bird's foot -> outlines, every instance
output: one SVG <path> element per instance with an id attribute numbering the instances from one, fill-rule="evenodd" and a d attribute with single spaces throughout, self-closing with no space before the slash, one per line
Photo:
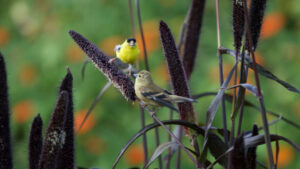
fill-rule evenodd
<path id="1" fill-rule="evenodd" d="M 132 64 L 129 64 L 128 69 L 127 67 L 128 75 L 131 77 L 133 74 L 133 68 Z"/>
<path id="2" fill-rule="evenodd" d="M 112 64 L 116 59 L 117 58 L 113 58 L 109 60 L 108 63 Z"/>

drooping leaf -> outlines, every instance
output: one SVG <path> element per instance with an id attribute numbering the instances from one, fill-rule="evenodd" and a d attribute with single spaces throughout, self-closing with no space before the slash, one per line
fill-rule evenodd
<path id="1" fill-rule="evenodd" d="M 80 124 L 79 128 L 78 128 L 77 132 L 79 132 L 79 131 L 82 127 L 90 114 L 98 102 L 101 98 L 102 96 L 107 90 L 111 85 L 112 84 L 109 80 L 106 84 L 98 94 L 96 98 L 93 102 L 89 109 L 88 110 L 85 116 L 84 117 L 84 118 Z"/>
<path id="2" fill-rule="evenodd" d="M 259 135 L 251 137 L 246 137 L 244 138 L 244 142 L 246 147 L 254 147 L 260 145 L 265 144 L 265 142 L 264 135 L 262 134 L 260 135 Z M 271 141 L 281 140 L 286 142 L 288 143 L 296 150 L 300 153 L 300 147 L 298 145 L 287 138 L 279 135 L 271 134 L 270 133 L 270 137 Z"/>
<path id="3" fill-rule="evenodd" d="M 217 158 L 216 159 L 214 162 L 209 165 L 206 169 L 210 169 L 214 167 L 213 166 L 219 162 L 219 160 L 223 158 L 224 157 L 233 150 L 233 147 L 230 147 L 229 149 L 220 156 Z"/>
<path id="4" fill-rule="evenodd" d="M 281 119 L 285 122 L 299 129 L 300 129 L 300 125 L 286 118 L 280 114 L 267 110 L 267 113 L 273 116 L 277 117 Z M 202 97 L 210 96 L 214 96 L 218 94 L 215 92 L 205 92 L 200 94 L 194 95 L 193 95 L 192 99 L 198 99 Z M 254 108 L 255 110 L 260 111 L 260 108 L 254 104 L 247 100 L 245 100 L 244 105 L 250 107 Z M 224 94 L 226 100 L 230 102 L 232 102 L 232 95 L 226 94 Z"/>
<path id="5" fill-rule="evenodd" d="M 229 89 L 235 88 L 238 87 L 242 87 L 246 89 L 251 92 L 254 96 L 258 96 L 256 95 L 258 94 L 257 87 L 250 84 L 245 83 L 242 83 L 235 85 L 228 88 Z"/>
<path id="6" fill-rule="evenodd" d="M 208 136 L 209 142 L 208 147 L 214 157 L 217 158 L 224 153 L 228 149 L 224 142 L 215 134 L 209 132 Z M 160 126 L 161 125 L 157 123 L 153 123 L 146 126 L 134 135 L 123 147 L 117 157 L 113 165 L 112 169 L 114 169 L 125 152 L 132 143 L 138 138 L 148 131 L 156 127 Z M 168 120 L 166 121 L 162 121 L 163 124 L 168 125 L 179 125 L 184 126 L 195 131 L 196 132 L 204 136 L 205 130 L 193 123 L 181 120 Z M 220 158 L 219 162 L 223 167 L 227 166 L 227 156 Z"/>
<path id="7" fill-rule="evenodd" d="M 166 142 L 161 144 L 156 148 L 156 149 L 153 154 L 152 156 L 144 167 L 143 167 L 144 169 L 149 167 L 163 152 L 169 148 L 173 147 L 174 146 L 179 145 L 175 142 Z"/>
<path id="8" fill-rule="evenodd" d="M 275 75 L 271 72 L 266 69 L 262 66 L 256 63 L 256 68 L 259 74 L 270 79 L 275 81 L 287 89 L 292 92 L 299 93 L 300 95 L 300 91 L 296 88 L 290 84 L 280 79 Z M 250 54 L 245 54 L 245 64 L 248 65 L 252 70 L 253 68 L 253 64 L 252 60 L 249 55 Z M 230 49 L 225 48 L 221 48 L 222 53 L 225 53 L 230 55 L 234 57 L 235 57 L 235 51 Z M 241 54 L 239 54 L 239 61 L 241 61 Z"/>
<path id="9" fill-rule="evenodd" d="M 235 65 L 232 69 L 224 82 L 221 87 L 221 88 L 218 93 L 215 97 L 213 101 L 211 103 L 206 114 L 206 127 L 205 134 L 204 147 L 207 141 L 207 135 L 209 130 L 211 126 L 216 113 L 219 106 L 219 104 L 221 100 L 222 96 L 223 96 L 227 86 L 228 86 L 230 80 L 237 65 Z"/>

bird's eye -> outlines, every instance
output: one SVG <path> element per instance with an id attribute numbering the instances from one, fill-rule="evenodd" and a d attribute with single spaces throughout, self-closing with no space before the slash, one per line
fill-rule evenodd
<path id="1" fill-rule="evenodd" d="M 137 77 L 141 78 L 143 76 L 140 75 Z"/>

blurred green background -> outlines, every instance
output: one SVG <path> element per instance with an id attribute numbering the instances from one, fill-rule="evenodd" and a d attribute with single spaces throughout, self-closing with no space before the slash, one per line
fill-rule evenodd
<path id="1" fill-rule="evenodd" d="M 81 122 L 85 113 L 99 92 L 106 82 L 105 77 L 91 64 L 87 64 L 85 80 L 82 80 L 80 72 L 84 61 L 86 57 L 67 34 L 70 29 L 77 31 L 95 44 L 106 53 L 112 56 L 114 46 L 122 42 L 127 38 L 132 36 L 129 17 L 128 2 L 124 0 L 75 0 L 71 1 L 51 0 L 0 0 L 0 50 L 6 59 L 8 75 L 10 101 L 12 116 L 11 120 L 14 168 L 28 168 L 28 139 L 31 122 L 37 113 L 41 113 L 45 129 L 51 114 L 56 98 L 59 84 L 66 72 L 66 65 L 70 67 L 74 77 L 75 127 Z M 111 168 L 114 160 L 124 144 L 139 130 L 141 125 L 138 105 L 127 102 L 117 90 L 112 87 L 105 93 L 82 130 L 76 136 L 76 165 L 88 167 Z M 299 18 L 300 14 L 300 1 L 294 0 L 275 0 L 268 1 L 262 34 L 256 54 L 260 63 L 280 78 L 300 89 L 300 83 L 299 69 L 300 63 L 300 22 Z M 158 25 L 160 20 L 164 20 L 170 27 L 176 40 L 189 5 L 191 1 L 169 0 L 140 1 L 143 24 L 151 71 L 156 82 L 161 86 L 166 88 L 169 79 L 159 39 Z M 219 86 L 218 73 L 217 45 L 215 11 L 215 1 L 207 1 L 195 69 L 190 81 L 191 94 L 195 94 L 208 91 L 217 91 Z M 296 122 L 300 120 L 300 96 L 287 90 L 280 85 L 261 76 L 262 89 L 265 97 L 265 104 L 268 110 L 272 110 Z M 221 41 L 223 47 L 233 48 L 231 13 L 231 1 L 220 1 Z M 280 142 L 279 168 L 295 168 L 300 167 L 300 155 L 286 143 Z M 141 139 L 139 139 L 122 159 L 118 168 L 123 168 L 142 165 L 143 160 Z M 282 121 L 270 127 L 272 133 L 282 135 L 289 138 L 299 145 L 300 139 L 299 131 Z M 253 109 L 246 107 L 243 128 L 243 132 L 251 129 L 254 123 L 261 125 L 260 114 Z M 205 113 L 213 97 L 207 97 L 194 104 L 199 123 L 205 123 Z M 267 165 L 265 147 L 261 145 L 258 149 L 258 160 Z M 234 62 L 232 56 L 224 55 L 224 64 L 225 72 L 229 71 Z M 153 130 L 148 135 L 150 156 L 155 150 Z M 193 168 L 191 162 L 184 153 L 182 164 L 183 168 Z M 162 108 L 159 113 L 160 119 L 167 119 L 169 115 L 167 108 Z M 219 110 L 213 125 L 222 128 L 220 111 Z M 166 141 L 167 137 L 166 132 L 160 129 L 162 142 Z M 247 98 L 257 104 L 256 98 L 248 93 Z M 251 70 L 249 80 L 254 85 L 253 75 Z M 147 114 L 147 124 L 152 123 L 152 119 Z M 144 68 L 144 63 L 141 55 L 140 67 Z M 232 106 L 227 103 L 228 113 Z M 150 168 L 154 168 L 158 164 L 154 163 Z M 274 120 L 273 116 L 268 116 L 270 120 Z M 140 47 L 139 35 L 137 35 Z"/>

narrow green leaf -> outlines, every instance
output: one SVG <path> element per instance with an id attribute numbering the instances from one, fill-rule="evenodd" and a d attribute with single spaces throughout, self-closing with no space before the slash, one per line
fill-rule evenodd
<path id="1" fill-rule="evenodd" d="M 265 142 L 264 135 L 262 134 L 260 135 L 259 135 L 251 137 L 246 137 L 244 138 L 244 142 L 246 147 L 254 147 L 260 145 L 265 144 Z M 271 134 L 270 135 L 271 141 L 275 141 L 280 140 L 284 141 L 288 143 L 296 150 L 300 153 L 300 147 L 292 141 L 285 137 L 279 135 Z"/>
<path id="2" fill-rule="evenodd" d="M 259 74 L 268 78 L 275 81 L 280 84 L 287 89 L 292 92 L 299 93 L 300 95 L 300 91 L 296 88 L 290 84 L 280 79 L 271 72 L 266 69 L 262 66 L 256 63 L 256 67 Z M 245 64 L 249 66 L 252 70 L 253 68 L 253 64 L 252 60 L 249 55 L 250 54 L 245 54 Z M 222 53 L 228 54 L 234 57 L 235 57 L 235 51 L 230 49 L 224 48 L 222 48 L 220 49 Z M 241 54 L 239 54 L 239 58 L 238 56 L 239 61 L 241 61 Z"/>
<path id="3" fill-rule="evenodd" d="M 156 148 L 156 149 L 153 154 L 152 156 L 145 166 L 143 167 L 144 169 L 149 167 L 154 161 L 156 159 L 166 150 L 171 147 L 178 145 L 176 142 L 166 142 L 161 144 Z"/>

